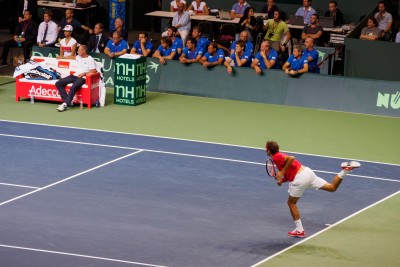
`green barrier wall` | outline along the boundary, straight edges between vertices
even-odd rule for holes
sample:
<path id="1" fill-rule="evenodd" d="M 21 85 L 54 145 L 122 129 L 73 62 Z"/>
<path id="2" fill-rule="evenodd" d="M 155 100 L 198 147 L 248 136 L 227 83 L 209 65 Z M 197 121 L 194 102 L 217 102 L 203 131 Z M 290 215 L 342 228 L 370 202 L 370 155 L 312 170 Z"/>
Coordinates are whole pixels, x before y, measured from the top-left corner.
<path id="1" fill-rule="evenodd" d="M 261 76 L 257 75 L 252 68 L 234 68 L 234 74 L 229 76 L 225 67 L 220 66 L 210 69 L 206 69 L 199 64 L 183 65 L 177 61 L 168 61 L 167 65 L 158 65 L 159 77 L 159 86 L 155 88 L 157 81 L 153 80 L 152 90 L 155 91 L 176 93 L 244 101 L 315 108 L 360 113 L 396 117 L 400 117 L 400 82 L 380 81 L 316 74 L 305 74 L 297 78 L 291 78 L 280 70 L 268 70 Z M 148 58 L 148 64 L 157 65 L 159 60 Z M 149 78 L 153 79 L 153 72 L 148 70 Z"/>
<path id="2" fill-rule="evenodd" d="M 345 38 L 345 76 L 384 80 L 400 81 L 399 69 L 400 55 L 400 44 L 390 42 L 361 40 L 357 37 L 353 38 Z"/>
<path id="3" fill-rule="evenodd" d="M 305 74 L 298 78 L 291 78 L 280 70 L 265 70 L 263 75 L 257 75 L 252 68 L 234 68 L 234 73 L 229 76 L 225 67 L 220 66 L 210 69 L 206 69 L 199 64 L 184 65 L 176 61 L 167 61 L 167 65 L 161 65 L 155 58 L 147 58 L 147 89 L 152 91 L 167 92 L 217 98 L 273 104 L 306 107 L 386 116 L 395 117 L 400 117 L 400 82 L 382 81 L 316 74 Z M 103 54 L 93 54 L 94 58 L 104 64 L 104 74 L 107 87 L 114 87 L 114 61 Z M 33 55 L 56 57 L 58 49 L 33 47 Z"/>

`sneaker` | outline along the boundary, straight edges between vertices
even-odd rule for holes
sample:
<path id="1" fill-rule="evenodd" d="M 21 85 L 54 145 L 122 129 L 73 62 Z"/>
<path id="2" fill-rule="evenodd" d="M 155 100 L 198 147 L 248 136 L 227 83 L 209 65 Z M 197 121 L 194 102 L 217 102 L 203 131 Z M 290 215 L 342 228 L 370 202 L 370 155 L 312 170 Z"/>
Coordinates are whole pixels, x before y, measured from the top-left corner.
<path id="1" fill-rule="evenodd" d="M 347 171 L 351 171 L 356 168 L 358 168 L 362 165 L 360 163 L 355 161 L 350 161 L 352 162 L 343 162 L 341 165 L 342 169 Z"/>
<path id="2" fill-rule="evenodd" d="M 303 231 L 301 232 L 295 229 L 295 230 L 288 232 L 288 235 L 293 237 L 304 238 L 305 236 L 305 231 Z"/>
<path id="3" fill-rule="evenodd" d="M 61 112 L 65 111 L 67 108 L 67 104 L 65 103 L 63 103 L 61 104 L 57 107 L 57 109 L 60 113 Z"/>

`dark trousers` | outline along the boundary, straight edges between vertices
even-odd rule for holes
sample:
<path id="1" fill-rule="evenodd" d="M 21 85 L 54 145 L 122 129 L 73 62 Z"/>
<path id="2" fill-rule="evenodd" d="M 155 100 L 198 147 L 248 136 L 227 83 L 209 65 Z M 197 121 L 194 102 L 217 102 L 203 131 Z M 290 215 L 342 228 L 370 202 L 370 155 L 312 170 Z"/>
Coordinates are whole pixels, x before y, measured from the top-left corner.
<path id="1" fill-rule="evenodd" d="M 14 47 L 18 47 L 18 46 L 17 42 L 12 39 L 5 42 L 4 45 L 2 54 L 1 59 L 4 62 L 6 62 L 10 48 Z M 30 58 L 31 51 L 32 47 L 35 43 L 34 41 L 30 40 L 26 40 L 25 42 L 21 43 L 21 47 L 23 48 L 24 57 L 25 61 L 29 60 Z"/>
<path id="2" fill-rule="evenodd" d="M 56 86 L 63 101 L 69 106 L 71 106 L 71 104 L 77 90 L 81 88 L 85 83 L 86 82 L 84 78 L 79 78 L 73 75 L 66 76 L 68 77 L 63 78 L 56 82 Z M 72 82 L 72 86 L 70 88 L 70 92 L 67 94 L 65 87 Z"/>

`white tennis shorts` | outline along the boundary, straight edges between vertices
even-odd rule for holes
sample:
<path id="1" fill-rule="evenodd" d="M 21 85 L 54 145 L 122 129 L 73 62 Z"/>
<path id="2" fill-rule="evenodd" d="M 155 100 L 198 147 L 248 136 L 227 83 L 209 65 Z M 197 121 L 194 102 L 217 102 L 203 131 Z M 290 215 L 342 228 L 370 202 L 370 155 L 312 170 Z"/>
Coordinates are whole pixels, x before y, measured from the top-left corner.
<path id="1" fill-rule="evenodd" d="M 310 168 L 304 166 L 304 170 L 297 174 L 292 182 L 289 183 L 289 187 L 288 192 L 290 196 L 295 197 L 301 197 L 306 189 L 313 189 L 317 190 L 321 188 L 327 182 L 323 179 L 317 176 L 316 175 Z"/>

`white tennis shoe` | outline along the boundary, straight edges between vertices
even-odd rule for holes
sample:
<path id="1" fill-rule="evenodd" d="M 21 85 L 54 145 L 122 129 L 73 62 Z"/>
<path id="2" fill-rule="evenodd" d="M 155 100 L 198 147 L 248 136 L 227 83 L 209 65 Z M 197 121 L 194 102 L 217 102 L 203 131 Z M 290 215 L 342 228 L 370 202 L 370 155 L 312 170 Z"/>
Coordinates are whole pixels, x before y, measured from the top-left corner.
<path id="1" fill-rule="evenodd" d="M 357 168 L 358 168 L 362 165 L 358 162 L 356 161 L 353 161 L 349 162 L 345 162 L 341 163 L 341 165 L 342 169 L 350 172 L 354 169 Z"/>
<path id="2" fill-rule="evenodd" d="M 67 104 L 65 103 L 63 103 L 61 104 L 57 107 L 57 109 L 60 113 L 61 112 L 65 111 L 67 108 Z"/>

